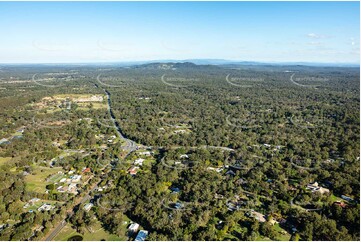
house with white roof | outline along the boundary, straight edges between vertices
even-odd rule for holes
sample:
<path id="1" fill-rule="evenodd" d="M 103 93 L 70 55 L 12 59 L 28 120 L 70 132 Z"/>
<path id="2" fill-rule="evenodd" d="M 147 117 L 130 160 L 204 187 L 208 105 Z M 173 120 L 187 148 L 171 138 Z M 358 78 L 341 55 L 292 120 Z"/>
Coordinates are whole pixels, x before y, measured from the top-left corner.
<path id="1" fill-rule="evenodd" d="M 134 161 L 134 165 L 138 165 L 142 166 L 145 159 L 141 158 L 139 158 Z"/>

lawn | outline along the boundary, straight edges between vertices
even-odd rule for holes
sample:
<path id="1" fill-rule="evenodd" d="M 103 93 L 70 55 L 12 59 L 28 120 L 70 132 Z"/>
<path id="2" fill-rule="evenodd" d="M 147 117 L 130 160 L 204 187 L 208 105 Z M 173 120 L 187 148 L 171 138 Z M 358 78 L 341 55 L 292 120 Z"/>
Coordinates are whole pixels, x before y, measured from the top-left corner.
<path id="1" fill-rule="evenodd" d="M 0 166 L 4 165 L 4 164 L 13 158 L 10 157 L 0 157 Z"/>
<path id="2" fill-rule="evenodd" d="M 92 102 L 92 109 L 107 109 L 107 105 L 106 103 Z M 86 103 L 77 103 L 78 107 L 77 109 L 86 111 L 90 109 L 89 107 L 89 103 L 88 102 Z"/>
<path id="3" fill-rule="evenodd" d="M 287 231 L 280 227 L 278 223 L 276 223 L 273 227 L 274 229 L 278 234 L 276 238 L 277 240 L 282 241 L 289 241 L 291 238 L 291 236 Z"/>
<path id="4" fill-rule="evenodd" d="M 61 231 L 54 239 L 56 241 L 66 241 L 71 237 L 77 235 L 78 235 L 82 236 L 84 241 L 98 241 L 102 240 L 111 241 L 126 241 L 128 237 L 118 237 L 117 235 L 111 234 L 106 231 L 101 227 L 100 222 L 99 222 L 91 229 L 93 232 L 88 231 L 83 235 L 82 235 L 72 228 L 70 224 L 67 224 Z"/>
<path id="5" fill-rule="evenodd" d="M 26 187 L 28 190 L 33 191 L 45 193 L 46 188 L 45 187 L 48 183 L 46 182 L 46 178 L 50 175 L 56 174 L 58 171 L 62 171 L 64 170 L 60 167 L 48 168 L 49 167 L 35 166 L 36 165 L 32 166 L 33 170 L 33 174 L 29 175 L 25 177 Z"/>

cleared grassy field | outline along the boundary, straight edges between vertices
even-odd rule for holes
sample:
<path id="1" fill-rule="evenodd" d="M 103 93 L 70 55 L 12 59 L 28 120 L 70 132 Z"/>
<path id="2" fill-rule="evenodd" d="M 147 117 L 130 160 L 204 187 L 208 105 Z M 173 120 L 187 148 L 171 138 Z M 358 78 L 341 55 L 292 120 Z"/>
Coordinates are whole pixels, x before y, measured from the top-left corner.
<path id="1" fill-rule="evenodd" d="M 106 103 L 96 102 L 92 102 L 91 109 L 107 109 L 107 105 Z M 89 105 L 89 103 L 77 103 L 78 107 L 77 109 L 84 110 L 90 110 Z"/>
<path id="2" fill-rule="evenodd" d="M 278 234 L 276 239 L 280 241 L 289 241 L 291 239 L 291 235 L 285 230 L 278 225 L 280 224 L 275 224 L 273 227 L 275 231 L 277 231 Z"/>
<path id="3" fill-rule="evenodd" d="M 11 160 L 13 158 L 9 157 L 0 157 L 0 166 L 5 164 L 7 162 Z"/>
<path id="4" fill-rule="evenodd" d="M 45 193 L 46 188 L 45 188 L 48 183 L 47 181 L 46 183 L 46 178 L 50 175 L 56 174 L 58 171 L 62 171 L 64 170 L 60 167 L 56 167 L 52 168 L 37 166 L 33 166 L 33 174 L 29 175 L 25 177 L 26 187 L 29 191 L 34 191 L 38 192 Z"/>
<path id="5" fill-rule="evenodd" d="M 82 235 L 72 228 L 70 224 L 67 224 L 61 231 L 54 239 L 56 241 L 66 241 L 70 238 L 76 235 L 78 235 L 82 236 L 84 241 L 98 241 L 102 240 L 111 241 L 126 241 L 128 237 L 119 237 L 116 235 L 110 234 L 107 232 L 102 228 L 101 227 L 100 222 L 98 222 L 93 228 L 89 229 L 88 230 L 84 235 Z"/>

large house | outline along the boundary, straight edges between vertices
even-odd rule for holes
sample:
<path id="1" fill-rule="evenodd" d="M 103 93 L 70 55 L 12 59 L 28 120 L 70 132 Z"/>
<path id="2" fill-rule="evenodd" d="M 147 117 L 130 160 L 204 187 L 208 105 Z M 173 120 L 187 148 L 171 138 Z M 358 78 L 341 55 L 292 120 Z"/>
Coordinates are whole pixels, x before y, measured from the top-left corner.
<path id="1" fill-rule="evenodd" d="M 139 158 L 134 161 L 134 165 L 138 165 L 142 166 L 144 161 L 144 160 L 145 159 Z"/>
<path id="2" fill-rule="evenodd" d="M 43 204 L 42 206 L 38 208 L 38 211 L 48 211 L 54 208 L 54 206 L 47 204 Z"/>
<path id="3" fill-rule="evenodd" d="M 321 187 L 322 186 L 319 186 L 317 182 L 313 182 L 315 183 L 311 183 L 307 185 L 306 189 L 311 190 L 313 192 L 318 192 L 322 194 L 331 192 L 329 190 L 329 189 Z"/>

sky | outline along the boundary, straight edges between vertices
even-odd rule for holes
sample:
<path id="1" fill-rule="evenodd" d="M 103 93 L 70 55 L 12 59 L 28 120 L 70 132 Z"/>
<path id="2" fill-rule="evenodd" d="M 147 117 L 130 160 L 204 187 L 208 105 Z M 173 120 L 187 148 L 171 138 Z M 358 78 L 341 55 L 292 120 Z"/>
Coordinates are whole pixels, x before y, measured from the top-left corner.
<path id="1" fill-rule="evenodd" d="M 0 2 L 0 63 L 77 63 L 100 62 L 117 62 L 174 59 L 178 60 L 189 59 L 222 59 L 244 61 L 283 62 L 353 63 L 360 64 L 360 2 L 355 2 Z"/>

